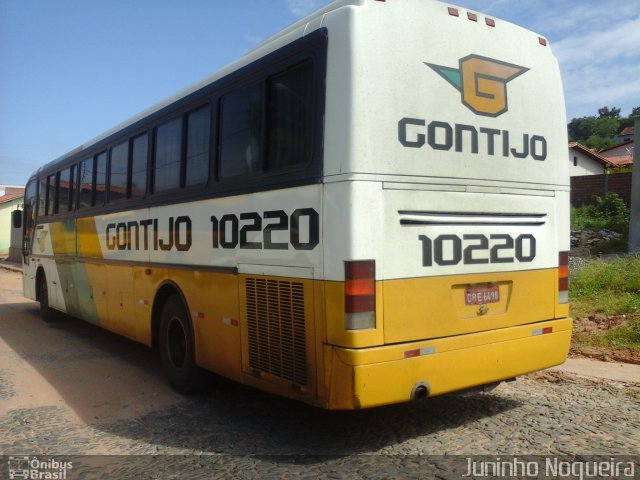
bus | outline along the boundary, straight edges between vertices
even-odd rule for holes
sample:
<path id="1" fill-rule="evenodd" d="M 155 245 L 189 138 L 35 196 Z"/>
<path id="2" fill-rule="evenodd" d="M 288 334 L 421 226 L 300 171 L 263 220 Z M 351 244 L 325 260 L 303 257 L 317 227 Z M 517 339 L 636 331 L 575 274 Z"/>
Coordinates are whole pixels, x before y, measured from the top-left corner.
<path id="1" fill-rule="evenodd" d="M 420 0 L 338 0 L 276 34 L 227 68 L 38 169 L 27 183 L 24 219 L 24 295 L 39 302 L 45 321 L 59 310 L 156 349 L 170 385 L 183 393 L 202 388 L 203 372 L 211 372 L 246 385 L 329 409 L 356 409 L 412 401 L 465 389 L 488 386 L 564 362 L 568 353 L 572 324 L 568 309 L 569 189 L 565 108 L 558 64 L 545 37 L 498 19 L 440 2 Z"/>

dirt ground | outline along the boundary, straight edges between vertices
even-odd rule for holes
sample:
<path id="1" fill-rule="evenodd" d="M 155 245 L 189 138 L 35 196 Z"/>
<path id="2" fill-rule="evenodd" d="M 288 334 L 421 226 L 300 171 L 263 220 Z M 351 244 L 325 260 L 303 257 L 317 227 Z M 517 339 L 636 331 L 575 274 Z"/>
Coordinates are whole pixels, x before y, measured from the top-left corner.
<path id="1" fill-rule="evenodd" d="M 575 339 L 585 338 L 592 335 L 599 335 L 616 328 L 626 325 L 631 319 L 640 318 L 640 315 L 619 315 L 609 316 L 598 314 L 585 317 L 578 317 L 574 319 L 573 337 L 570 355 L 573 357 L 580 357 L 597 359 L 603 361 L 619 362 L 640 365 L 640 350 L 627 348 L 614 348 L 606 346 L 592 345 L 588 345 Z"/>

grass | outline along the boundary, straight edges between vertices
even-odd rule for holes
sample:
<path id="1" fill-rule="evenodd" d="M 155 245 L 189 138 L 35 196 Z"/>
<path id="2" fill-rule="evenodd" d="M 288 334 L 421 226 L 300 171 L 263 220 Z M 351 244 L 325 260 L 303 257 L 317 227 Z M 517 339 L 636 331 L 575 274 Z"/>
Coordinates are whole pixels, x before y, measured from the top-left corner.
<path id="1" fill-rule="evenodd" d="M 570 296 L 572 315 L 577 318 L 596 314 L 611 315 L 628 315 L 629 321 L 621 326 L 601 333 L 589 335 L 580 335 L 576 338 L 580 343 L 615 348 L 623 348 L 640 349 L 640 255 L 621 257 L 613 261 L 591 260 L 572 276 L 570 284 Z"/>

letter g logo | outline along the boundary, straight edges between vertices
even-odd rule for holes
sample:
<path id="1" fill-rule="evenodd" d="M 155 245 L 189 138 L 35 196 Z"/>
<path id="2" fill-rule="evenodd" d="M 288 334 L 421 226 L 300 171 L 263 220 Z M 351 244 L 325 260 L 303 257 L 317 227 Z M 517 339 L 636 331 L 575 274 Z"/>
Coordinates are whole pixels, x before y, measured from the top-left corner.
<path id="1" fill-rule="evenodd" d="M 461 92 L 461 102 L 476 114 L 486 116 L 497 117 L 508 110 L 507 93 L 506 84 L 510 81 L 529 70 L 528 68 L 476 55 L 470 55 L 459 60 L 459 69 L 452 68 L 433 64 L 425 63 L 454 87 Z"/>

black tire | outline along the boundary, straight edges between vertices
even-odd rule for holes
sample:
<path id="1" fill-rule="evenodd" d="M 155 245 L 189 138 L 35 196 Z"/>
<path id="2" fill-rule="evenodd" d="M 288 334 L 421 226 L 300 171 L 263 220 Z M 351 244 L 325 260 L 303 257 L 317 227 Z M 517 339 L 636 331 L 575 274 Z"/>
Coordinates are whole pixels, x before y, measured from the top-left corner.
<path id="1" fill-rule="evenodd" d="M 171 295 L 165 302 L 160 315 L 160 321 L 159 340 L 158 344 L 162 365 L 170 384 L 178 391 L 186 394 L 201 391 L 205 386 L 205 372 L 195 364 L 195 347 L 193 331 L 191 321 L 183 302 L 177 295 Z"/>
<path id="2" fill-rule="evenodd" d="M 43 273 L 39 278 L 37 285 L 38 291 L 38 295 L 40 306 L 40 313 L 42 320 L 48 323 L 55 321 L 55 313 L 49 306 L 48 289 L 46 277 Z"/>

